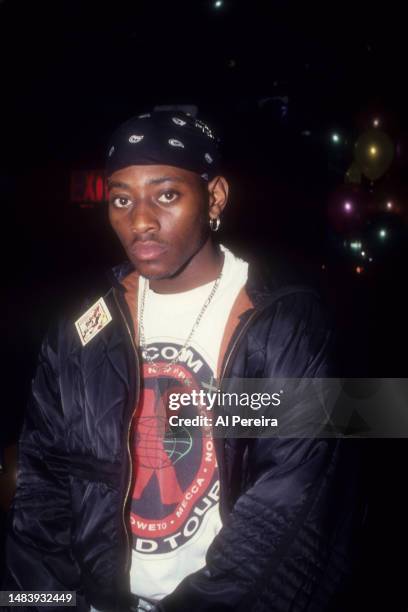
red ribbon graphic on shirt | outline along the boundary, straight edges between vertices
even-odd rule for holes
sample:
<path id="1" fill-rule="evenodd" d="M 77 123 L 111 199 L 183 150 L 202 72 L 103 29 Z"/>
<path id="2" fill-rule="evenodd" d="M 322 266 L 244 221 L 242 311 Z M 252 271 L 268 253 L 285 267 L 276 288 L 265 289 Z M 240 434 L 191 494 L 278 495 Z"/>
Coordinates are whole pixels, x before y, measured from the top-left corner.
<path id="1" fill-rule="evenodd" d="M 176 504 L 183 498 L 183 493 L 179 485 L 172 461 L 165 449 L 165 430 L 166 426 L 165 411 L 157 409 L 163 407 L 159 398 L 160 406 L 156 404 L 154 390 L 144 388 L 141 406 L 141 415 L 135 419 L 136 437 L 136 443 L 134 453 L 134 465 L 136 476 L 136 480 L 133 492 L 133 499 L 140 499 L 146 486 L 154 474 L 156 476 L 159 487 L 162 504 Z M 160 412 L 165 414 L 160 417 Z"/>

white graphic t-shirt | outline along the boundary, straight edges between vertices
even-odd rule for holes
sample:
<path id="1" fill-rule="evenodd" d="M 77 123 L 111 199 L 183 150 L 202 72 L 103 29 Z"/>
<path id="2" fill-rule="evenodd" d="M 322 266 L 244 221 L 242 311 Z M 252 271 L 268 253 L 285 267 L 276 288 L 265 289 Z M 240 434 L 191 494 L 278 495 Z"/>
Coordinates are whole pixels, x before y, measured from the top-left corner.
<path id="1" fill-rule="evenodd" d="M 171 393 L 190 393 L 193 389 L 211 392 L 216 374 L 216 370 L 224 329 L 234 301 L 247 279 L 248 264 L 234 256 L 226 247 L 221 247 L 225 256 L 222 277 L 217 290 L 194 333 L 188 348 L 183 351 L 175 365 L 171 363 L 185 343 L 198 316 L 214 285 L 214 281 L 188 291 L 176 294 L 158 294 L 149 289 L 146 294 L 144 314 L 144 333 L 148 353 L 156 364 L 169 366 L 166 370 L 156 371 L 146 360 L 143 364 L 144 381 L 138 410 L 134 418 L 131 438 L 134 475 L 130 519 L 133 538 L 131 572 L 131 590 L 135 595 L 159 600 L 173 591 L 185 576 L 204 567 L 206 550 L 221 527 L 218 503 L 219 495 L 218 471 L 211 431 L 206 430 L 205 435 L 198 435 L 197 428 L 169 427 L 168 416 L 193 417 L 199 414 L 212 416 L 204 406 L 184 405 L 176 411 L 169 410 L 168 399 Z M 140 308 L 145 279 L 140 277 L 138 313 Z"/>

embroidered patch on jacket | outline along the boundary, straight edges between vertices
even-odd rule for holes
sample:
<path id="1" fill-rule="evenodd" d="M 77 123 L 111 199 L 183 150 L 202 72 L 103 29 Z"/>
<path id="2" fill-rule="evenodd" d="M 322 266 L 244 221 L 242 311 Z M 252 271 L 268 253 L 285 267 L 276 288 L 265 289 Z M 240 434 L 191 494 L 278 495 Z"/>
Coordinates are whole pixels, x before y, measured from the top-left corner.
<path id="1" fill-rule="evenodd" d="M 103 298 L 101 297 L 98 301 L 93 304 L 75 323 L 76 328 L 80 337 L 83 347 L 98 334 L 112 319 L 111 315 Z"/>

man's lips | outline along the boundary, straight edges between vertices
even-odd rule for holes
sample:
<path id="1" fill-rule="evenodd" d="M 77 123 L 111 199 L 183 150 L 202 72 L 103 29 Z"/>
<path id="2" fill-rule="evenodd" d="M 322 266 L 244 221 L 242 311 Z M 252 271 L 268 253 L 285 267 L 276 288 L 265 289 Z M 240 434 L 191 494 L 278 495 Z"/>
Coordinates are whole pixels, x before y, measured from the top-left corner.
<path id="1" fill-rule="evenodd" d="M 145 261 L 157 259 L 157 258 L 168 249 L 165 246 L 157 242 L 153 241 L 136 241 L 131 245 L 130 250 L 133 255 L 139 260 Z"/>

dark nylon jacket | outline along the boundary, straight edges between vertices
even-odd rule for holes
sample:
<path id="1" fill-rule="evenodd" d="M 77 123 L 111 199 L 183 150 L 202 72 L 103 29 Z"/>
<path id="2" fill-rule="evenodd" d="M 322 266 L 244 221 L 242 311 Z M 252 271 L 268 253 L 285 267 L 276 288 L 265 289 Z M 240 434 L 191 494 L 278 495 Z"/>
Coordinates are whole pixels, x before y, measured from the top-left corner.
<path id="1" fill-rule="evenodd" d="M 130 531 L 127 522 L 130 482 L 129 430 L 132 410 L 139 393 L 139 360 L 133 340 L 133 324 L 120 281 L 130 270 L 128 262 L 113 268 L 110 289 L 103 295 L 113 320 L 83 348 L 73 322 L 96 300 L 94 296 L 70 317 L 61 317 L 48 331 L 42 345 L 19 445 L 17 489 L 8 517 L 6 549 L 6 574 L 2 590 L 68 590 L 77 592 L 77 610 L 88 611 L 90 603 L 99 610 L 114 612 L 129 610 Z M 350 439 L 273 438 L 215 439 L 220 475 L 220 511 L 224 525 L 209 548 L 205 567 L 187 578 L 158 605 L 163 612 L 252 611 L 296 612 L 334 610 L 345 589 L 355 553 L 355 535 L 361 525 L 358 465 Z M 224 358 L 224 378 L 325 377 L 331 375 L 329 353 L 331 333 L 317 294 L 297 286 L 268 288 L 260 283 L 251 267 L 246 289 L 255 307 L 243 313 Z"/>

